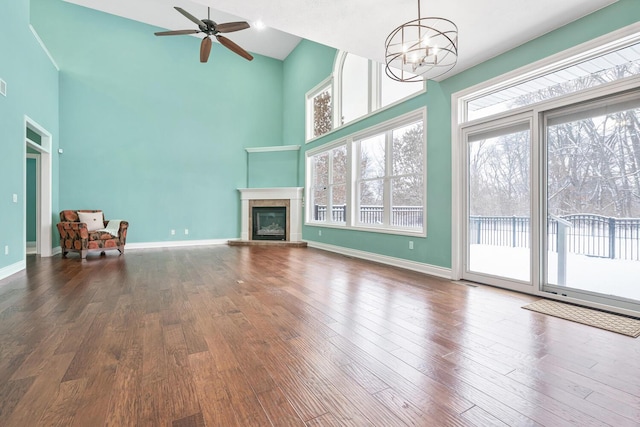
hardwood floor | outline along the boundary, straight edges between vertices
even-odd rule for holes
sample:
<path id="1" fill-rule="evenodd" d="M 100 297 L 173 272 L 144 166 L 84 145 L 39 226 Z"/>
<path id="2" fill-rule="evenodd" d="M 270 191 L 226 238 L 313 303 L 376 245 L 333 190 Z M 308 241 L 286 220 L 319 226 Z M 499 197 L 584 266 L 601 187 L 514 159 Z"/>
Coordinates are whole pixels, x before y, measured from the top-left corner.
<path id="1" fill-rule="evenodd" d="M 0 426 L 406 426 L 602 425 L 640 426 L 640 341 L 521 309 L 534 297 L 483 286 L 473 287 L 311 249 L 272 247 L 217 247 L 130 251 L 123 255 L 40 259 L 29 256 L 27 271 L 0 281 Z"/>

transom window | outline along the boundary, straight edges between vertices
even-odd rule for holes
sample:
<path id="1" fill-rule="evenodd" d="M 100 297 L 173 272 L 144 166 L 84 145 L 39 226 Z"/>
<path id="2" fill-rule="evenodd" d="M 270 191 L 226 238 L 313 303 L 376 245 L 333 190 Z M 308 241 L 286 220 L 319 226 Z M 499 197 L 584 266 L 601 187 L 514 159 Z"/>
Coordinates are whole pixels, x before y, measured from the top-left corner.
<path id="1" fill-rule="evenodd" d="M 307 152 L 307 223 L 358 228 L 403 234 L 425 234 L 425 220 L 426 140 L 425 136 L 426 110 L 421 109 L 350 136 L 343 140 Z"/>
<path id="2" fill-rule="evenodd" d="M 608 46 L 603 46 L 571 57 L 545 68 L 544 67 L 529 75 L 524 75 L 509 82 L 504 82 L 476 93 L 465 100 L 466 121 L 478 119 L 544 101 L 632 76 L 640 75 L 640 42 L 637 36 L 631 38 L 625 38 L 612 43 Z"/>

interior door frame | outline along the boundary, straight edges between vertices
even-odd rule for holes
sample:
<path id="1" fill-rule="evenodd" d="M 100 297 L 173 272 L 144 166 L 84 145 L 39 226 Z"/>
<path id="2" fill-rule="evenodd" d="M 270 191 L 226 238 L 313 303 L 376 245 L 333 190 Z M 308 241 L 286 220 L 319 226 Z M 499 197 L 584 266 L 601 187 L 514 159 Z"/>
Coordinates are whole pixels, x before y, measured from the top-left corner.
<path id="1" fill-rule="evenodd" d="M 25 115 L 24 122 L 24 127 L 25 155 L 23 165 L 23 175 L 24 179 L 23 184 L 23 219 L 23 230 L 24 248 L 26 249 L 26 162 L 28 155 L 26 148 L 28 147 L 38 152 L 40 159 L 38 171 L 39 175 L 37 186 L 38 190 L 37 203 L 39 207 L 37 214 L 37 240 L 36 253 L 43 257 L 50 257 L 53 255 L 52 242 L 53 230 L 52 225 L 53 221 L 52 214 L 52 161 L 51 156 L 52 136 L 43 126 L 39 125 L 36 121 Z M 36 143 L 27 138 L 27 129 L 30 129 L 41 137 L 41 144 Z"/>

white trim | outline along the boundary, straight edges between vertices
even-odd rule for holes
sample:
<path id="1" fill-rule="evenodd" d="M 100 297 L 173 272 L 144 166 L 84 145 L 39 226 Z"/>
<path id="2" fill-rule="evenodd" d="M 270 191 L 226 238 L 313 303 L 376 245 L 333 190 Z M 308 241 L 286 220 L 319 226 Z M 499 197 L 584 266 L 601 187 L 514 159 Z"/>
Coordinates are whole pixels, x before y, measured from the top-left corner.
<path id="1" fill-rule="evenodd" d="M 289 200 L 289 241 L 294 242 L 298 242 L 302 240 L 303 193 L 304 187 L 278 187 L 274 188 L 241 188 L 237 190 L 240 192 L 241 208 L 241 240 L 250 240 L 249 219 L 250 214 L 249 205 L 249 200 Z"/>
<path id="2" fill-rule="evenodd" d="M 57 246 L 52 249 L 51 256 L 54 256 L 62 253 L 61 247 L 59 246 Z"/>
<path id="3" fill-rule="evenodd" d="M 348 256 L 404 269 L 418 272 L 446 279 L 451 279 L 451 270 L 447 268 L 394 257 L 363 251 L 322 243 L 311 241 L 307 241 L 308 246 L 314 248 L 336 253 Z"/>
<path id="4" fill-rule="evenodd" d="M 427 198 L 426 194 L 427 184 L 427 106 L 419 108 L 344 137 L 313 148 L 305 152 L 305 183 L 306 187 L 305 198 L 311 202 L 306 204 L 304 215 L 304 224 L 310 226 L 327 227 L 399 235 L 419 237 L 427 237 Z M 423 124 L 423 179 L 424 185 L 423 218 L 422 229 L 418 230 L 393 226 L 389 224 L 381 226 L 359 223 L 357 214 L 359 206 L 357 186 L 359 173 L 359 159 L 355 157 L 360 152 L 355 146 L 360 140 L 383 133 L 390 133 L 396 128 L 421 120 Z M 344 223 L 312 220 L 312 195 L 313 169 L 310 165 L 310 158 L 327 152 L 346 144 L 348 161 L 346 186 L 347 184 L 347 217 Z M 387 197 L 384 202 L 385 209 L 390 205 Z M 391 194 L 388 187 L 385 191 L 385 197 Z M 387 186 L 390 178 L 386 175 L 384 179 Z M 387 153 L 386 158 L 388 162 L 391 157 Z M 388 151 L 390 145 L 385 143 Z M 385 170 L 390 170 L 389 164 Z M 387 213 L 386 217 L 391 217 Z"/>
<path id="5" fill-rule="evenodd" d="M 249 153 L 262 152 L 268 152 L 291 151 L 299 151 L 301 147 L 300 145 L 289 145 L 285 146 L 281 146 L 263 147 L 249 147 L 244 149 Z"/>
<path id="6" fill-rule="evenodd" d="M 3 268 L 0 268 L 0 280 L 1 280 L 19 272 L 25 269 L 26 269 L 26 262 L 24 259 L 13 264 L 7 266 Z"/>
<path id="7" fill-rule="evenodd" d="M 30 23 L 29 27 L 34 36 L 41 47 L 57 71 L 60 71 L 60 69 L 50 52 L 44 43 L 35 29 Z"/>
<path id="8" fill-rule="evenodd" d="M 24 126 L 25 132 L 24 136 L 25 146 L 29 146 L 40 153 L 40 176 L 38 185 L 40 198 L 38 202 L 39 206 L 39 215 L 38 222 L 39 226 L 38 237 L 38 246 L 37 251 L 41 256 L 46 257 L 52 256 L 52 237 L 53 233 L 52 212 L 52 166 L 51 149 L 53 145 L 53 138 L 51 134 L 34 120 L 26 115 L 24 117 Z M 26 133 L 28 127 L 41 136 L 41 144 L 36 144 L 28 139 Z M 26 216 L 26 202 L 23 202 L 23 237 L 26 246 Z M 23 175 L 24 183 L 23 188 L 23 199 L 26 192 L 26 148 Z"/>
<path id="9" fill-rule="evenodd" d="M 125 253 L 129 250 L 137 250 L 159 248 L 191 247 L 194 246 L 208 246 L 227 245 L 229 240 L 237 240 L 234 238 L 227 239 L 220 239 L 198 240 L 174 241 L 149 242 L 127 243 L 125 246 Z"/>

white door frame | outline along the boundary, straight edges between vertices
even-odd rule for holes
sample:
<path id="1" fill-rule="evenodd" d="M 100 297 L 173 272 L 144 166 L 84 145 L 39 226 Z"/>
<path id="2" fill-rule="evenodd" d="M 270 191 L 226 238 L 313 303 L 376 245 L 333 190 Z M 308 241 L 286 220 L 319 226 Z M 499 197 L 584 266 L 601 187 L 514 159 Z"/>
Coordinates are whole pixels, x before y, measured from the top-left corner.
<path id="1" fill-rule="evenodd" d="M 51 156 L 52 136 L 46 129 L 30 118 L 25 115 L 25 133 L 24 137 L 25 145 L 25 158 L 23 163 L 24 171 L 23 176 L 24 180 L 23 191 L 24 208 L 23 218 L 26 218 L 26 160 L 29 156 L 26 152 L 26 146 L 40 153 L 40 161 L 38 170 L 39 174 L 37 185 L 38 190 L 37 201 L 38 208 L 37 217 L 37 253 L 43 257 L 51 257 L 53 252 L 52 249 L 52 238 L 53 234 L 52 221 L 52 161 Z M 37 144 L 27 138 L 27 127 L 41 136 L 41 144 Z M 26 221 L 23 221 L 23 230 L 24 246 L 26 249 Z"/>

